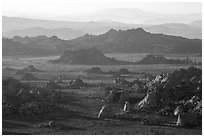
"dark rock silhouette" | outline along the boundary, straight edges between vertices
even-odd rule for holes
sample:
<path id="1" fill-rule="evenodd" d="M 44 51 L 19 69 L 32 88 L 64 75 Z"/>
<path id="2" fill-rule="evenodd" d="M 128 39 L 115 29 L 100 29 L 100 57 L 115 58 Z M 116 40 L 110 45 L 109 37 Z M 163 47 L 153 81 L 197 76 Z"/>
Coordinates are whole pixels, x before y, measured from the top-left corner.
<path id="1" fill-rule="evenodd" d="M 130 74 L 131 73 L 128 69 L 124 68 L 119 69 L 119 72 L 117 73 L 122 74 Z"/>

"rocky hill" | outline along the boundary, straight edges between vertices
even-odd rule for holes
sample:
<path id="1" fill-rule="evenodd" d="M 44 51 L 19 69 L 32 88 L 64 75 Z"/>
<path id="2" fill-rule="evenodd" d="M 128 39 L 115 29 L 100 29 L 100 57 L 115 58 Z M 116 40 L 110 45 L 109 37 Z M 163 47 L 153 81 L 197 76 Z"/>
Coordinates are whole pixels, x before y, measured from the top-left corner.
<path id="1" fill-rule="evenodd" d="M 111 58 L 104 55 L 101 51 L 96 48 L 91 48 L 89 49 L 82 49 L 75 51 L 70 51 L 72 50 L 65 51 L 59 59 L 48 61 L 51 63 L 68 64 L 72 64 L 91 65 L 128 65 L 147 64 L 186 64 L 201 65 L 194 62 L 187 58 L 183 60 L 177 59 L 168 59 L 163 56 L 159 55 L 146 55 L 143 59 L 138 62 L 132 62 L 117 60 L 115 58 Z M 122 71 L 124 71 L 123 69 Z"/>
<path id="2" fill-rule="evenodd" d="M 59 59 L 55 60 L 48 61 L 52 63 L 70 64 L 75 64 L 92 65 L 107 65 L 124 64 L 133 64 L 133 62 L 120 61 L 115 59 L 116 58 L 111 58 L 107 57 L 99 50 L 95 48 L 92 48 L 88 49 L 81 49 L 77 51 L 73 51 L 69 50 L 64 52 L 64 53 Z"/>

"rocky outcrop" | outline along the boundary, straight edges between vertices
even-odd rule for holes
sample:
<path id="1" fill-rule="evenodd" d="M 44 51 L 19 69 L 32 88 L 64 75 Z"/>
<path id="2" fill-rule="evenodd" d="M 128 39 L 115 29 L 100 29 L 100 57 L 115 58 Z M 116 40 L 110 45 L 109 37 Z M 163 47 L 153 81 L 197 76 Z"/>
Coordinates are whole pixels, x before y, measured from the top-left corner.
<path id="1" fill-rule="evenodd" d="M 151 55 L 146 55 L 143 59 L 136 63 L 139 64 L 196 64 L 188 58 L 184 59 L 185 60 L 175 59 L 168 59 L 163 56 L 159 55 L 155 55 L 149 54 Z"/>
<path id="2" fill-rule="evenodd" d="M 146 120 L 147 124 L 154 124 L 158 125 L 160 122 L 160 117 L 171 116 L 175 115 L 178 116 L 178 120 L 175 122 L 177 126 L 201 126 L 202 120 L 202 70 L 194 67 L 191 67 L 187 69 L 180 69 L 175 71 L 171 73 L 163 73 L 154 77 L 145 84 L 141 81 L 139 79 L 131 82 L 126 81 L 126 80 L 121 78 L 116 80 L 114 86 L 106 88 L 105 99 L 107 105 L 113 106 L 112 111 L 119 106 L 114 106 L 111 104 L 115 103 L 122 104 L 120 103 L 131 104 L 135 104 L 128 110 L 133 110 L 143 112 L 147 115 L 147 118 L 144 118 L 144 122 Z M 133 98 L 132 92 L 136 93 L 137 96 Z M 166 121 L 162 121 L 162 124 L 168 123 L 167 119 Z M 155 114 L 156 117 L 152 117 L 150 114 Z M 137 92 L 141 89 L 142 92 Z M 140 96 L 144 94 L 144 97 Z M 134 113 L 134 111 L 131 112 Z"/>

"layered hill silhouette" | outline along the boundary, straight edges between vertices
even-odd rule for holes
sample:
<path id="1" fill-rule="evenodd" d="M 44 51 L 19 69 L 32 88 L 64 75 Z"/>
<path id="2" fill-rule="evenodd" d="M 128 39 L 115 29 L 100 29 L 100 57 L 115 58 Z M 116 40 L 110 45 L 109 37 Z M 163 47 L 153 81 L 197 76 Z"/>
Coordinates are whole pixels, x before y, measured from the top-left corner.
<path id="1" fill-rule="evenodd" d="M 64 52 L 64 53 L 59 59 L 55 60 L 51 60 L 49 61 L 50 63 L 65 64 L 70 64 L 89 65 L 127 65 L 152 64 L 195 64 L 190 59 L 186 59 L 182 60 L 178 59 L 167 59 L 164 57 L 160 55 L 146 55 L 141 61 L 137 62 L 132 62 L 117 60 L 115 58 L 111 58 L 104 55 L 101 51 L 96 48 L 91 48 L 89 49 L 81 49 L 77 51 L 73 51 L 69 50 Z"/>
<path id="2" fill-rule="evenodd" d="M 29 37 L 21 37 L 17 36 L 12 39 L 7 39 L 3 38 L 2 42 L 3 50 L 3 55 L 30 55 L 28 54 L 35 55 L 57 55 L 61 54 L 66 50 L 77 50 L 87 48 L 91 48 L 95 47 L 105 53 L 201 53 L 202 49 L 202 40 L 198 39 L 188 39 L 183 37 L 160 34 L 151 33 L 144 31 L 141 27 L 136 29 L 124 30 L 119 30 L 119 31 L 112 29 L 105 33 L 101 35 L 89 35 L 87 34 L 81 37 L 71 40 L 62 40 L 55 36 L 49 37 L 45 36 Z"/>
<path id="3" fill-rule="evenodd" d="M 72 20 L 69 16 L 69 21 L 52 20 L 38 19 L 33 19 L 16 17 L 12 17 L 2 16 L 2 32 L 3 30 L 2 36 L 11 38 L 15 35 L 21 36 L 23 37 L 27 36 L 32 37 L 39 35 L 46 35 L 48 38 L 54 35 L 62 39 L 68 39 L 75 38 L 82 35 L 85 32 L 89 34 L 97 35 L 102 34 L 113 28 L 118 30 L 121 29 L 123 30 L 128 29 L 139 27 L 139 26 L 150 32 L 155 33 L 162 33 L 166 34 L 171 35 L 181 36 L 189 38 L 202 38 L 202 14 L 197 14 L 177 15 L 176 18 L 169 15 L 164 15 L 160 19 L 158 14 L 152 16 L 151 13 L 143 12 L 139 10 L 135 9 L 110 9 L 105 11 L 105 16 L 110 18 L 102 19 L 103 13 L 97 14 L 93 16 L 97 17 L 95 21 L 91 21 L 87 17 L 83 15 L 83 19 L 90 21 L 70 21 Z M 137 21 L 142 20 L 143 17 L 148 17 L 148 21 L 142 22 L 135 24 Z M 128 20 L 134 20 L 134 23 L 124 23 Z M 123 20 L 116 19 L 122 15 Z"/>

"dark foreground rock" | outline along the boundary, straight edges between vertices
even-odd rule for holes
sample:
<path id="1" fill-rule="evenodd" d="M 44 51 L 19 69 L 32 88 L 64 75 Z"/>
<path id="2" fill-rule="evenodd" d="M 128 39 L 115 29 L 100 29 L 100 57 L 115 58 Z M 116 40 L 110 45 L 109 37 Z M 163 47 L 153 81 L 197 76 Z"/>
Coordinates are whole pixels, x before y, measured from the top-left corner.
<path id="1" fill-rule="evenodd" d="M 2 86 L 2 90 L 3 94 L 2 99 L 3 99 L 2 106 L 2 112 L 3 116 L 14 115 L 25 116 L 29 116 L 44 115 L 48 113 L 53 111 L 56 107 L 56 103 L 60 102 L 61 100 L 61 96 L 54 90 L 50 88 L 48 88 L 30 87 L 30 86 L 25 84 L 21 84 L 19 81 L 12 78 L 5 78 L 7 79 L 3 79 Z"/>

